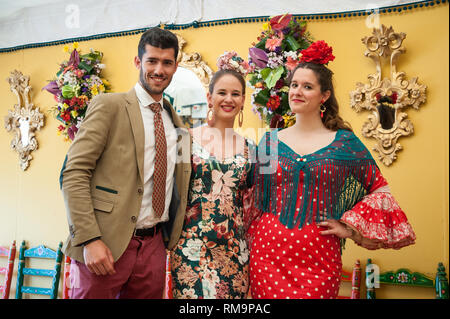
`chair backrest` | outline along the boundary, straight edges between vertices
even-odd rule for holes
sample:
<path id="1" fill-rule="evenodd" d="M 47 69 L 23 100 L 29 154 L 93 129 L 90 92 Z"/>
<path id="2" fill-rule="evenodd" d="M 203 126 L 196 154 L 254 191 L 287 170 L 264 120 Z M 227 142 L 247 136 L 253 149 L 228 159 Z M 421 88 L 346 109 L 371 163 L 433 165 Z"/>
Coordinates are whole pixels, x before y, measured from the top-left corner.
<path id="1" fill-rule="evenodd" d="M 436 276 L 435 280 L 436 298 L 437 299 L 449 299 L 449 283 L 443 263 L 439 262 Z"/>
<path id="2" fill-rule="evenodd" d="M 0 274 L 4 275 L 4 281 L 2 285 L 0 285 L 0 293 L 1 299 L 8 299 L 9 297 L 10 290 L 13 273 L 13 269 L 15 260 L 16 249 L 15 240 L 13 240 L 9 249 L 5 247 L 0 247 L 0 257 L 8 257 L 8 263 L 7 267 L 0 267 Z"/>
<path id="3" fill-rule="evenodd" d="M 351 295 L 349 296 L 338 295 L 337 299 L 360 299 L 361 274 L 360 261 L 356 260 L 353 268 L 351 272 L 344 269 L 342 270 L 341 277 L 341 284 L 342 286 L 342 282 L 351 282 Z"/>
<path id="4" fill-rule="evenodd" d="M 166 250 L 166 260 L 165 279 L 165 286 L 163 294 L 163 299 L 173 299 L 172 282 L 171 262 L 171 251 L 167 249 Z"/>
<path id="5" fill-rule="evenodd" d="M 69 279 L 70 272 L 70 269 L 71 259 L 69 256 L 65 256 L 64 270 L 63 277 L 63 299 L 69 299 L 70 277 Z"/>
<path id="6" fill-rule="evenodd" d="M 376 299 L 376 289 L 378 289 L 381 284 L 387 284 L 401 286 L 417 287 L 432 288 L 436 290 L 436 299 L 449 299 L 448 288 L 448 280 L 446 276 L 445 268 L 442 263 L 438 263 L 438 266 L 436 276 L 434 280 L 423 273 L 410 271 L 409 269 L 401 268 L 395 271 L 389 271 L 381 272 L 378 267 L 373 264 L 371 259 L 368 259 L 366 267 L 366 299 Z"/>
<path id="7" fill-rule="evenodd" d="M 22 299 L 23 293 L 37 294 L 42 295 L 48 295 L 52 299 L 56 299 L 58 291 L 61 266 L 62 256 L 62 241 L 59 245 L 57 251 L 55 251 L 42 245 L 28 249 L 26 247 L 25 241 L 23 241 L 20 248 L 16 292 L 16 299 Z M 52 278 L 52 285 L 50 288 L 36 287 L 23 286 L 24 278 L 25 275 L 32 276 L 43 276 Z M 26 261 L 31 258 L 39 258 L 50 259 L 55 261 L 54 269 L 45 269 L 27 268 L 25 267 Z"/>

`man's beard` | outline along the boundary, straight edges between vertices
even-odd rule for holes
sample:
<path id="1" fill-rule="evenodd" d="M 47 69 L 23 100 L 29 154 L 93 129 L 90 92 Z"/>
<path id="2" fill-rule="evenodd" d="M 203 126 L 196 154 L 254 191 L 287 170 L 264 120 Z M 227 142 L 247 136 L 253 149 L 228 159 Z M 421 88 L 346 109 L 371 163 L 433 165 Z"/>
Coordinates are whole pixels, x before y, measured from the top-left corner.
<path id="1" fill-rule="evenodd" d="M 157 90 L 153 88 L 149 85 L 144 77 L 144 75 L 142 69 L 140 69 L 140 74 L 139 79 L 140 77 L 140 82 L 144 89 L 150 94 L 162 94 L 167 87 L 162 88 L 164 89 L 158 90 Z"/>

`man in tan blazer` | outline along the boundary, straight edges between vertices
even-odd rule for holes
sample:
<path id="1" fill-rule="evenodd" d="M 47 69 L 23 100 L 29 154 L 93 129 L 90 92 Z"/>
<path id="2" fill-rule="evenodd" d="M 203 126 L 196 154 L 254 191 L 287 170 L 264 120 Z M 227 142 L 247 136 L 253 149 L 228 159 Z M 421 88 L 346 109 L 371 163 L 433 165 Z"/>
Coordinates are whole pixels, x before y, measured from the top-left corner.
<path id="1" fill-rule="evenodd" d="M 184 220 L 191 168 L 190 163 L 190 136 L 172 107 L 163 97 L 163 91 L 169 84 L 177 68 L 178 40 L 170 31 L 153 28 L 145 32 L 140 39 L 135 65 L 140 71 L 139 82 L 127 93 L 102 94 L 92 100 L 79 130 L 69 150 L 61 172 L 61 184 L 68 218 L 70 234 L 63 248 L 64 253 L 72 258 L 70 298 L 161 298 L 164 289 L 165 247 L 172 249 L 178 241 Z M 167 170 L 165 207 L 161 216 L 155 213 L 152 203 L 155 167 L 155 129 L 157 112 L 161 114 L 167 146 Z M 148 106 L 159 102 L 161 110 L 153 111 Z"/>

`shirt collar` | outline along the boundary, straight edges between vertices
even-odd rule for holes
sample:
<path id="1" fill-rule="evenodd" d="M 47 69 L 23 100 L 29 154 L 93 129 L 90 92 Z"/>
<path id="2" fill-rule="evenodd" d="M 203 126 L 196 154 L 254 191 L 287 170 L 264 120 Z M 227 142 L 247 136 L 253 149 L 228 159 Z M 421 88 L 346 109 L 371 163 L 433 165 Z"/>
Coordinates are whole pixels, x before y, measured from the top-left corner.
<path id="1" fill-rule="evenodd" d="M 140 105 L 145 107 L 151 104 L 156 102 L 159 103 L 163 108 L 163 101 L 162 97 L 159 101 L 155 101 L 142 86 L 138 81 L 135 86 L 136 95 L 140 104 Z"/>

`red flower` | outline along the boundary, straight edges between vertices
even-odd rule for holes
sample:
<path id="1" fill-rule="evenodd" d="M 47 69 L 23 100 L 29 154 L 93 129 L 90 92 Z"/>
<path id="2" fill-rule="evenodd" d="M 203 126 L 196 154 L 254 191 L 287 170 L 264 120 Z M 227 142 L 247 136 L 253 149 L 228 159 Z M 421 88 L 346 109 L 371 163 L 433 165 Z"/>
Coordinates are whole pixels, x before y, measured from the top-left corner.
<path id="1" fill-rule="evenodd" d="M 390 96 L 392 100 L 392 104 L 396 104 L 398 95 L 397 94 L 396 92 L 393 92 L 391 96 Z"/>
<path id="2" fill-rule="evenodd" d="M 375 95 L 376 97 L 377 102 L 379 102 L 381 98 L 382 97 L 380 93 L 378 93 Z"/>
<path id="3" fill-rule="evenodd" d="M 69 106 L 74 106 L 75 105 L 77 101 L 76 102 L 77 98 L 75 97 L 74 97 L 70 100 L 69 101 Z"/>
<path id="4" fill-rule="evenodd" d="M 332 53 L 332 48 L 328 46 L 326 42 L 322 40 L 313 43 L 306 49 L 301 51 L 302 57 L 300 58 L 300 62 L 311 62 L 319 64 L 327 64 L 329 61 L 333 61 L 335 58 Z"/>
<path id="5" fill-rule="evenodd" d="M 285 87 L 285 83 L 283 79 L 282 78 L 280 79 L 276 82 L 275 87 L 276 90 L 280 90 L 284 85 Z"/>
<path id="6" fill-rule="evenodd" d="M 277 109 L 280 105 L 280 97 L 277 95 L 270 97 L 268 103 L 267 101 L 267 106 L 269 109 L 273 111 Z"/>
<path id="7" fill-rule="evenodd" d="M 273 17 L 270 21 L 271 28 L 276 31 L 280 31 L 287 27 L 292 18 L 292 15 L 290 14 L 286 14 L 284 15 L 280 15 Z"/>
<path id="8" fill-rule="evenodd" d="M 61 118 L 66 122 L 69 122 L 71 118 L 70 113 L 66 111 L 65 111 L 61 114 Z"/>
<path id="9" fill-rule="evenodd" d="M 284 124 L 284 120 L 282 116 L 278 114 L 274 114 L 274 116 L 272 118 L 269 126 L 271 127 L 269 128 L 284 128 L 285 122 Z"/>

